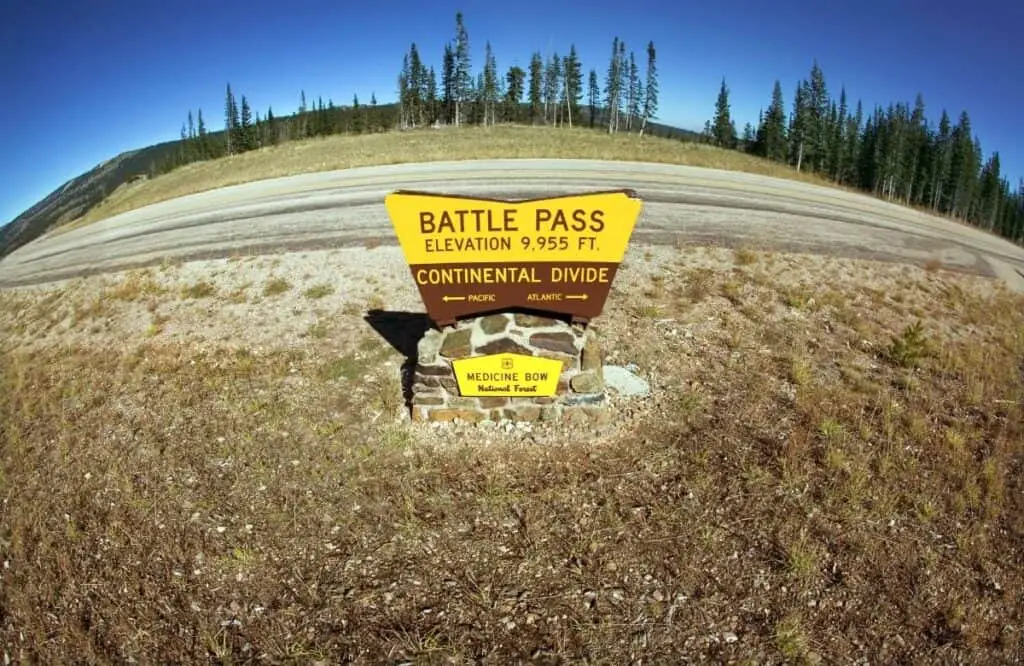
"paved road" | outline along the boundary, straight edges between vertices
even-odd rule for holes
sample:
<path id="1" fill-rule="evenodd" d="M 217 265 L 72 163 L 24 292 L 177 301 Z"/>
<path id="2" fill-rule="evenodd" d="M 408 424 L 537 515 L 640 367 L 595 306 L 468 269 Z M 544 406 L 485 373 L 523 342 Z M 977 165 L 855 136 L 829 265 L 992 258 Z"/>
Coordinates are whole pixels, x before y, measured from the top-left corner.
<path id="1" fill-rule="evenodd" d="M 158 263 L 168 258 L 188 259 L 354 245 L 373 238 L 396 242 L 382 202 L 386 193 L 399 189 L 506 198 L 527 198 L 629 187 L 637 191 L 646 203 L 631 242 L 702 244 L 755 247 L 919 263 L 935 259 L 952 268 L 1003 278 L 1015 288 L 1024 292 L 1024 249 L 982 231 L 861 195 L 784 180 L 732 172 L 669 165 L 581 160 L 483 160 L 369 167 L 275 179 L 193 195 L 135 210 L 70 232 L 42 237 L 0 260 L 0 287 L 31 284 Z"/>

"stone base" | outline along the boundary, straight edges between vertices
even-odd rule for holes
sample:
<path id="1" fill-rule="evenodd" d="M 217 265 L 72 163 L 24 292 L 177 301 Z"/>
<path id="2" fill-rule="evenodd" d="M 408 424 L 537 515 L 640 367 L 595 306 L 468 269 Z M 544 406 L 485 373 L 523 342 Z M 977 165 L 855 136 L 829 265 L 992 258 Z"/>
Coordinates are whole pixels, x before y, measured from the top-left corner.
<path id="1" fill-rule="evenodd" d="M 520 313 L 490 315 L 465 320 L 441 330 L 429 329 L 420 341 L 412 389 L 412 420 L 417 421 L 446 421 L 459 420 L 475 423 L 483 421 L 561 421 L 602 424 L 609 420 L 602 367 L 603 361 L 596 333 L 592 329 L 555 319 Z M 514 353 L 559 360 L 562 364 L 556 395 L 547 397 L 469 397 L 460 395 L 452 360 L 499 353 Z"/>

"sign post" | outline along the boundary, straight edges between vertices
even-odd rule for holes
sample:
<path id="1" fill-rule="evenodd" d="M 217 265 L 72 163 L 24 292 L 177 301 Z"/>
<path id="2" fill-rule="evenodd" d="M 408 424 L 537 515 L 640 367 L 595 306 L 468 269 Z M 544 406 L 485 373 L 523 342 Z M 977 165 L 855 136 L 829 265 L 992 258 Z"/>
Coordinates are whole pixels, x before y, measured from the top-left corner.
<path id="1" fill-rule="evenodd" d="M 428 331 L 420 342 L 413 391 L 413 418 L 417 420 L 536 420 L 576 414 L 601 420 L 605 403 L 599 344 L 589 322 L 601 314 L 641 210 L 641 201 L 631 189 L 519 201 L 511 201 L 400 191 L 387 195 L 384 203 L 427 311 L 439 330 Z"/>

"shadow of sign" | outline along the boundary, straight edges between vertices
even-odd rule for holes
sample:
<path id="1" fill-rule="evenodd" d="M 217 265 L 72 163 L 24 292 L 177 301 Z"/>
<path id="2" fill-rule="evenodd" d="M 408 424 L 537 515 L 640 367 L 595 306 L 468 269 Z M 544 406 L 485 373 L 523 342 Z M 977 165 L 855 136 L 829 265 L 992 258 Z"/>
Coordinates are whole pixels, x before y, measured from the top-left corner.
<path id="1" fill-rule="evenodd" d="M 370 310 L 364 319 L 377 333 L 405 358 L 401 368 L 401 379 L 403 398 L 407 406 L 412 404 L 412 383 L 418 356 L 417 349 L 418 342 L 433 325 L 429 317 L 424 313 L 378 310 Z"/>

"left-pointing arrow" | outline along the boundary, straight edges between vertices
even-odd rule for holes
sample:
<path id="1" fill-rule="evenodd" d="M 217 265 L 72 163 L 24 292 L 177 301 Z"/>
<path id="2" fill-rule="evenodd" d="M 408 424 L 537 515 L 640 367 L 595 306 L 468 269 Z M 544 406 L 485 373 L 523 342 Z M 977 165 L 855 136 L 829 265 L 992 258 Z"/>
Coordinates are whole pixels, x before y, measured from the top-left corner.
<path id="1" fill-rule="evenodd" d="M 462 301 L 466 300 L 466 296 L 449 296 L 445 296 L 441 299 L 445 302 L 458 301 Z"/>

